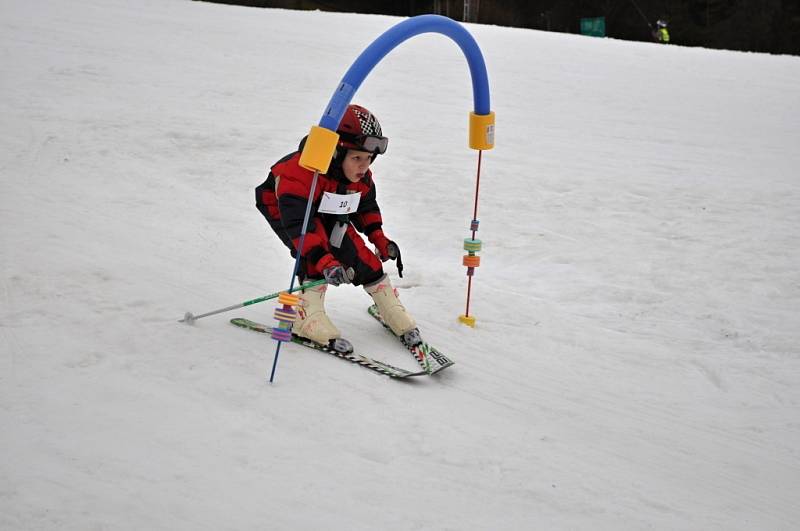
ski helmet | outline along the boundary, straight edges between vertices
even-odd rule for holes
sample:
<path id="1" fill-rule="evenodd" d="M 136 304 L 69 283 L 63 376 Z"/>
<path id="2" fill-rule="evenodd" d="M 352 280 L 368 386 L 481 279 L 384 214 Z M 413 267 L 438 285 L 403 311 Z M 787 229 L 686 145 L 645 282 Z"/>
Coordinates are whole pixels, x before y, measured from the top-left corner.
<path id="1" fill-rule="evenodd" d="M 663 19 L 659 19 L 657 22 L 657 26 L 660 27 L 664 28 L 667 27 L 667 21 Z"/>
<path id="2" fill-rule="evenodd" d="M 340 136 L 338 146 L 345 149 L 353 149 L 370 152 L 374 155 L 385 153 L 388 143 L 388 138 L 382 136 L 381 127 L 376 117 L 365 108 L 358 105 L 349 104 L 336 131 Z"/>

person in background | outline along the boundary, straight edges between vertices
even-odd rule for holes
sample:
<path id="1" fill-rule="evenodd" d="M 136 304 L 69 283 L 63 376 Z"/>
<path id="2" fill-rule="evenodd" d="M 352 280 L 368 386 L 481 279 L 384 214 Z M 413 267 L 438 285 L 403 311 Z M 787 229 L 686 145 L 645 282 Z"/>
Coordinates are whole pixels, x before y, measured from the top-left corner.
<path id="1" fill-rule="evenodd" d="M 669 32 L 667 27 L 668 25 L 665 19 L 659 19 L 656 23 L 656 29 L 653 30 L 653 36 L 656 41 L 665 44 L 669 44 L 670 40 Z"/>

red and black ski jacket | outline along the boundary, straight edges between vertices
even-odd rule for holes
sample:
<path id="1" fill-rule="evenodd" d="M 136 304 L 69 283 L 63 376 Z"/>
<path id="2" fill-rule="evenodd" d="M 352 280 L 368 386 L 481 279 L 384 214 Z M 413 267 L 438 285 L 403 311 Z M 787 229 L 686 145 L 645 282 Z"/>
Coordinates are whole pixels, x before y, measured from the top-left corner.
<path id="1" fill-rule="evenodd" d="M 376 198 L 376 190 L 370 169 L 360 181 L 353 183 L 346 179 L 339 168 L 333 167 L 328 174 L 319 174 L 308 225 L 301 255 L 320 271 L 338 263 L 331 253 L 328 236 L 339 216 L 317 212 L 324 192 L 343 194 L 360 192 L 361 196 L 357 211 L 349 215 L 349 220 L 358 231 L 366 235 L 370 242 L 383 249 L 388 241 L 382 230 L 382 217 Z M 273 165 L 266 181 L 256 188 L 256 205 L 275 231 L 290 249 L 298 249 L 307 203 L 313 177 L 313 172 L 299 166 L 300 150 L 285 157 Z"/>

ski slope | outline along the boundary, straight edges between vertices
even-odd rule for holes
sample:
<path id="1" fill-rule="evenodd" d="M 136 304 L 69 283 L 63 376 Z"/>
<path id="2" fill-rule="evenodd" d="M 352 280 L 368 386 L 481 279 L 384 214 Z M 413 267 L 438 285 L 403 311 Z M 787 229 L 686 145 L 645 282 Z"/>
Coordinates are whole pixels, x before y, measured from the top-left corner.
<path id="1" fill-rule="evenodd" d="M 466 282 L 460 242 L 469 235 L 477 155 L 467 148 L 467 117 L 473 103 L 468 68 L 458 47 L 443 35 L 419 35 L 397 48 L 376 67 L 353 99 L 376 113 L 392 145 L 373 165 L 387 233 L 403 250 L 404 279 L 386 267 L 426 338 L 457 362 L 438 377 L 401 383 L 293 344 L 283 347 L 274 385 L 266 384 L 275 348 L 273 341 L 227 324 L 236 315 L 271 323 L 272 302 L 182 325 L 175 320 L 244 301 L 288 287 L 293 261 L 254 207 L 253 191 L 270 164 L 291 151 L 319 118 L 338 81 L 362 49 L 401 18 L 237 7 L 177 0 L 0 0 L 0 530 L 234 530 L 251 529 L 436 530 L 547 529 L 791 530 L 800 527 L 800 272 L 800 58 L 666 46 L 468 24 L 485 57 L 497 120 L 496 148 L 483 154 L 478 237 L 485 242 L 473 287 L 474 330 L 455 322 L 464 309 Z M 412 369 L 415 362 L 365 313 L 371 299 L 359 288 L 344 286 L 329 290 L 328 313 L 361 353 Z"/>

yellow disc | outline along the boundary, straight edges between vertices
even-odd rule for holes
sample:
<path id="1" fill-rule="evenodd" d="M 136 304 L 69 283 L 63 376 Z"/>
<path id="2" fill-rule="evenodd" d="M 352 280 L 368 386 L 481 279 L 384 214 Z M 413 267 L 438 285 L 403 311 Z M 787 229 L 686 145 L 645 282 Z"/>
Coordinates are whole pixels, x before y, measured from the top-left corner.
<path id="1" fill-rule="evenodd" d="M 286 292 L 281 292 L 278 298 L 279 303 L 285 305 L 293 306 L 297 306 L 300 302 L 300 297 Z"/>

